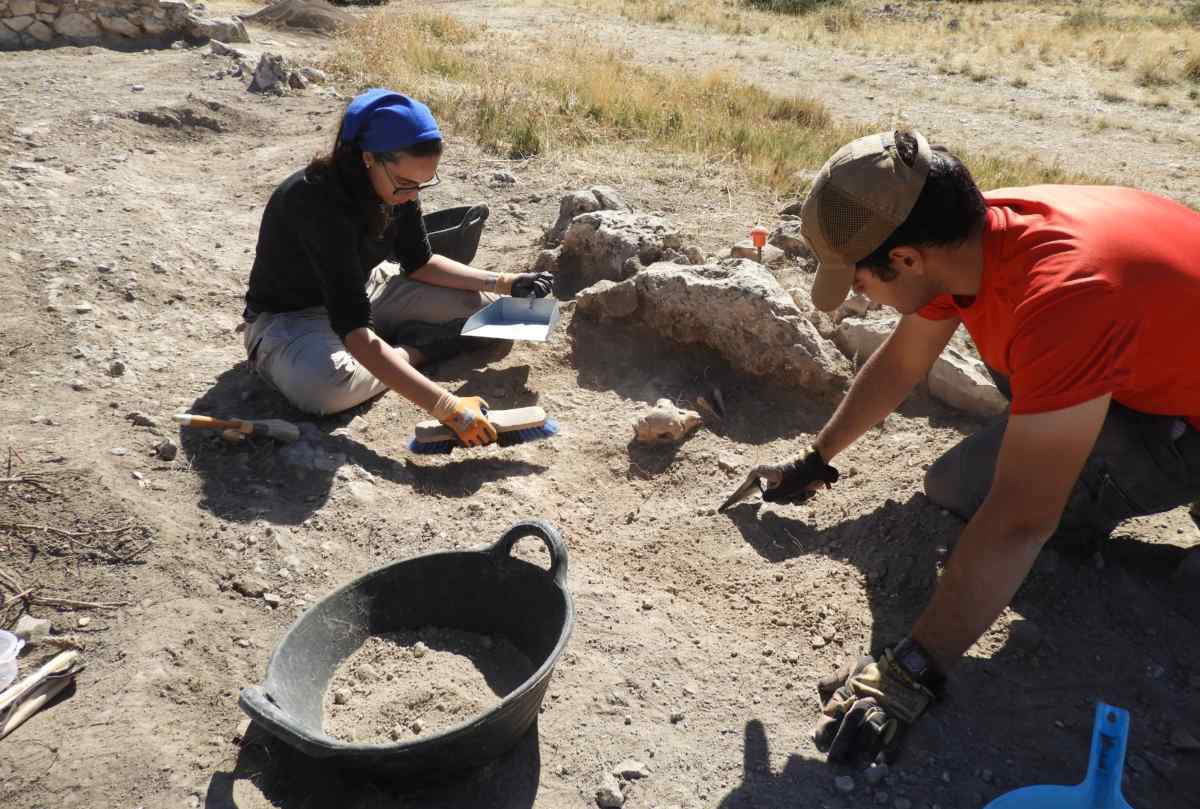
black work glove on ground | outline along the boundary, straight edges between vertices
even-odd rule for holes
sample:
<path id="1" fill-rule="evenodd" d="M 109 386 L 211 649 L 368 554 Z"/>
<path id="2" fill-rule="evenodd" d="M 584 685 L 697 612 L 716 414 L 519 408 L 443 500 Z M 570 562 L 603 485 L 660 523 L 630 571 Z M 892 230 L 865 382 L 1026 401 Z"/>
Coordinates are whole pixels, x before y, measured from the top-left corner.
<path id="1" fill-rule="evenodd" d="M 818 482 L 823 483 L 827 489 L 840 478 L 838 470 L 826 463 L 816 449 L 811 449 L 806 455 L 784 465 L 781 469 L 782 476 L 778 485 L 764 489 L 762 499 L 768 502 L 794 503 L 802 501 L 812 494 L 811 484 Z"/>
<path id="2" fill-rule="evenodd" d="M 511 295 L 515 297 L 530 298 L 542 298 L 550 294 L 553 288 L 553 275 L 547 271 L 539 273 L 525 273 L 519 274 L 512 284 Z"/>
<path id="3" fill-rule="evenodd" d="M 868 655 L 848 664 L 839 672 L 820 681 L 818 688 L 823 704 L 822 713 L 814 728 L 814 740 L 818 749 L 828 754 L 829 761 L 870 763 L 881 751 L 890 761 L 903 733 L 926 709 L 935 698 L 934 691 L 917 681 L 895 660 L 889 648 L 877 661 Z"/>

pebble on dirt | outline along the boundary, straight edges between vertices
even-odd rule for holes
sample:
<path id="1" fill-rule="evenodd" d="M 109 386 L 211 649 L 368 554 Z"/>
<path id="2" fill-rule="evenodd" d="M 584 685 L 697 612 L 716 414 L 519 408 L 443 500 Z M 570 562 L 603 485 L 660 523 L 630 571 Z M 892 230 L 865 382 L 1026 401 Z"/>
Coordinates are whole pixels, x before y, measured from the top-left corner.
<path id="1" fill-rule="evenodd" d="M 19 638 L 33 645 L 45 640 L 49 636 L 52 626 L 51 621 L 47 619 L 40 619 L 27 615 L 22 615 L 18 620 L 13 632 Z"/>
<path id="2" fill-rule="evenodd" d="M 177 445 L 172 441 L 168 439 L 160 443 L 156 448 L 156 454 L 161 460 L 168 461 L 174 460 L 178 451 Z"/>
<path id="3" fill-rule="evenodd" d="M 130 421 L 136 426 L 152 427 L 156 426 L 156 422 L 151 418 L 145 414 L 139 411 L 135 411 L 128 414 L 125 418 Z"/>
<path id="4" fill-rule="evenodd" d="M 873 764 L 865 771 L 864 776 L 867 783 L 872 786 L 877 786 L 888 775 L 889 769 L 888 764 Z"/>
<path id="5" fill-rule="evenodd" d="M 618 764 L 613 770 L 613 775 L 628 781 L 649 777 L 650 772 L 646 764 L 633 759 L 627 759 Z"/>
<path id="6" fill-rule="evenodd" d="M 852 792 L 855 788 L 855 783 L 852 777 L 846 775 L 835 777 L 835 787 L 839 792 L 847 794 Z"/>
<path id="7" fill-rule="evenodd" d="M 619 781 L 610 773 L 606 773 L 600 785 L 597 789 L 595 797 L 596 803 L 602 809 L 618 809 L 624 804 L 624 798 Z"/>
<path id="8" fill-rule="evenodd" d="M 244 596 L 254 598 L 261 597 L 267 590 L 267 585 L 262 581 L 256 578 L 248 576 L 244 576 L 234 580 L 232 584 L 233 589 Z"/>

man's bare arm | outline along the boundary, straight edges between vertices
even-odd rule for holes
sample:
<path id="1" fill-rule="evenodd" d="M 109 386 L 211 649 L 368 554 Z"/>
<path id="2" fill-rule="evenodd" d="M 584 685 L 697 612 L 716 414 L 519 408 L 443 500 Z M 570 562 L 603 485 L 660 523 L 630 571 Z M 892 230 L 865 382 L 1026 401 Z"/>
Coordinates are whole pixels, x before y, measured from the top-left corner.
<path id="1" fill-rule="evenodd" d="M 1055 531 L 1066 503 L 1104 423 L 1111 397 L 1106 395 L 1073 407 L 1048 413 L 1010 417 L 999 455 L 994 483 L 985 501 L 965 528 L 931 602 L 913 628 L 912 635 L 945 673 L 1000 615 L 1028 573 L 1044 543 Z"/>
<path id="2" fill-rule="evenodd" d="M 830 420 L 820 432 L 814 444 L 826 463 L 896 409 L 929 371 L 959 325 L 958 318 L 936 321 L 916 315 L 905 315 L 899 322 L 893 332 L 870 358 L 856 376 L 849 390 Z"/>

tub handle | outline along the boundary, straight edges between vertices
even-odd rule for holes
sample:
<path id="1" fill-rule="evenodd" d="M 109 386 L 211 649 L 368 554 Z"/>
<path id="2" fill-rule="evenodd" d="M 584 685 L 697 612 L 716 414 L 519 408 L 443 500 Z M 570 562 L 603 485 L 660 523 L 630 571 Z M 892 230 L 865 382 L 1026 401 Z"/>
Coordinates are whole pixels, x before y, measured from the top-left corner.
<path id="1" fill-rule="evenodd" d="M 546 545 L 551 559 L 549 572 L 556 584 L 565 589 L 568 569 L 568 558 L 566 546 L 558 530 L 546 520 L 532 519 L 519 522 L 510 527 L 497 543 L 493 546 L 492 551 L 497 557 L 505 557 L 509 556 L 516 541 L 526 537 L 535 536 L 542 539 Z"/>
<path id="2" fill-rule="evenodd" d="M 485 204 L 479 204 L 471 206 L 464 216 L 461 227 L 465 229 L 473 227 L 484 222 L 488 219 L 490 212 L 489 207 Z"/>

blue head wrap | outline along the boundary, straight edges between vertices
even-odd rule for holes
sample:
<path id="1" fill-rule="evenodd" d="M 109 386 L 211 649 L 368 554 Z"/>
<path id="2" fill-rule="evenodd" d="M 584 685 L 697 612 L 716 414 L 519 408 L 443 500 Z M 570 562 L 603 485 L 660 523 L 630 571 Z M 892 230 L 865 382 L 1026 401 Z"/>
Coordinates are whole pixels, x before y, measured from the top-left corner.
<path id="1" fill-rule="evenodd" d="M 344 143 L 356 143 L 361 150 L 368 152 L 388 152 L 406 149 L 418 143 L 442 138 L 430 109 L 426 105 L 407 96 L 380 88 L 372 88 L 357 96 L 350 103 L 342 120 L 341 139 Z"/>

